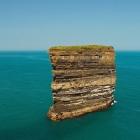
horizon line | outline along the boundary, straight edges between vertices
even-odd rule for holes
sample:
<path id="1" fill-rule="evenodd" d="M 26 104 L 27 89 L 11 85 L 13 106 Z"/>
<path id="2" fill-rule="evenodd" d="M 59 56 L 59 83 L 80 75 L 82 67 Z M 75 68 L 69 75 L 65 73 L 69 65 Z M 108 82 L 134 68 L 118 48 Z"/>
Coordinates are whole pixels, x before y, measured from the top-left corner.
<path id="1" fill-rule="evenodd" d="M 50 49 L 48 48 L 46 49 L 36 50 L 30 49 L 32 50 L 0 50 L 0 52 L 28 52 L 33 51 L 31 52 L 35 51 L 33 52 L 42 51 L 48 51 Z M 116 49 L 118 50 L 115 49 L 114 50 L 118 52 L 118 51 L 140 51 L 140 49 L 138 50 L 137 49 L 135 50 L 136 49 L 132 50 L 131 49 L 125 50 L 127 49 L 122 50 L 118 49 L 120 50 Z"/>

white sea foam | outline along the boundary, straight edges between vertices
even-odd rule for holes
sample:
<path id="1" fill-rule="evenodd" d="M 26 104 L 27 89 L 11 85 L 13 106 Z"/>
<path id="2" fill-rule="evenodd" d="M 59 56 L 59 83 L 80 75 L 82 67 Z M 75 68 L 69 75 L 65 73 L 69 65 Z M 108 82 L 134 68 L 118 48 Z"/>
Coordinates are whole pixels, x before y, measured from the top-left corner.
<path id="1" fill-rule="evenodd" d="M 112 106 L 118 102 L 115 100 L 113 100 L 115 101 L 111 103 L 111 107 Z"/>

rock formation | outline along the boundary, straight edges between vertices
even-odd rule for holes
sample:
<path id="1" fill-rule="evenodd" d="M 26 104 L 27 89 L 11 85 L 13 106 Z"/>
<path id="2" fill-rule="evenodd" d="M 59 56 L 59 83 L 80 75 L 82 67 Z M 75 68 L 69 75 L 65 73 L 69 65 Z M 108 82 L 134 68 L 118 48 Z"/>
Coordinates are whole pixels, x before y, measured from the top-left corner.
<path id="1" fill-rule="evenodd" d="M 49 53 L 52 65 L 53 71 L 52 69 L 53 75 L 52 89 L 53 101 L 53 106 L 49 108 L 48 117 L 53 120 L 59 120 L 63 119 L 76 117 L 84 114 L 90 112 L 98 111 L 107 108 L 113 104 L 114 98 L 113 94 L 115 83 L 115 77 L 114 50 L 112 46 L 87 45 L 89 46 L 68 46 L 64 47 L 64 46 L 53 47 L 49 49 Z"/>

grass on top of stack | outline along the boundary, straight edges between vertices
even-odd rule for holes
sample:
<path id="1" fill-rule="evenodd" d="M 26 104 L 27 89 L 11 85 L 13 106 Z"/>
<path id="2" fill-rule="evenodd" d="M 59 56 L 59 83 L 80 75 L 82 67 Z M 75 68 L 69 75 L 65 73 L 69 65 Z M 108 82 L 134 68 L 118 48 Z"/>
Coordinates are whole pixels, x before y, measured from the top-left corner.
<path id="1" fill-rule="evenodd" d="M 112 46 L 102 45 L 80 45 L 74 46 L 76 45 L 72 46 L 65 46 L 61 45 L 59 46 L 53 46 L 49 49 L 50 51 L 55 50 L 65 50 L 63 51 L 67 50 L 65 51 L 72 50 L 76 50 L 87 49 L 92 50 L 90 49 L 99 50 L 105 50 L 103 51 L 108 50 L 108 51 L 113 50 L 113 47 Z"/>

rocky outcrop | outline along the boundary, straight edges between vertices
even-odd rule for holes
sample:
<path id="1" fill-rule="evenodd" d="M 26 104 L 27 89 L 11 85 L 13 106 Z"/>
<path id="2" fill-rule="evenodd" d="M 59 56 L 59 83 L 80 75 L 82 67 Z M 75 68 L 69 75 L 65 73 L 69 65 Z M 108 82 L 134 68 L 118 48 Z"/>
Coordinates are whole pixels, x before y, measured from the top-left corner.
<path id="1" fill-rule="evenodd" d="M 113 47 L 109 46 L 87 45 L 89 46 L 71 46 L 73 47 L 68 46 L 64 47 L 64 46 L 53 47 L 49 49 L 49 53 L 52 65 L 53 79 L 52 86 L 53 104 L 50 108 L 48 113 L 48 117 L 53 120 L 59 120 L 63 119 L 76 117 L 82 115 L 86 113 L 100 110 L 105 109 L 112 105 L 114 101 L 114 97 L 113 95 L 115 83 L 115 72 L 114 55 L 114 51 Z"/>

